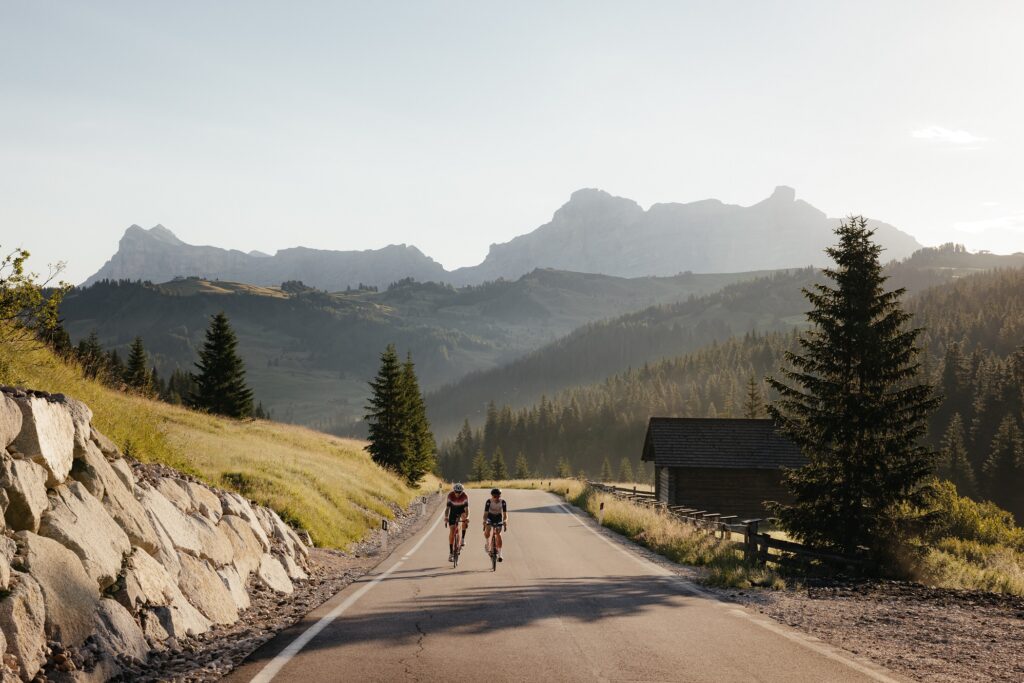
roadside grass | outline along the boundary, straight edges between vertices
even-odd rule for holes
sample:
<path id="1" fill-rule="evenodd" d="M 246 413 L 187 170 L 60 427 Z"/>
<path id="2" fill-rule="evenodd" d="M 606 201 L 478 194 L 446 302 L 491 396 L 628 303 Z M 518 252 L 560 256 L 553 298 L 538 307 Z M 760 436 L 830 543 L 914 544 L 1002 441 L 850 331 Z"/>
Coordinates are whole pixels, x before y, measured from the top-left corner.
<path id="1" fill-rule="evenodd" d="M 0 383 L 65 394 L 86 402 L 93 411 L 95 427 L 113 440 L 125 453 L 145 462 L 161 463 L 195 476 L 212 485 L 238 492 L 255 501 L 272 508 L 290 523 L 308 530 L 317 545 L 344 549 L 377 527 L 381 517 L 393 518 L 393 506 L 405 507 L 417 496 L 437 489 L 438 480 L 430 475 L 417 490 L 406 486 L 401 479 L 373 463 L 363 449 L 364 442 L 334 437 L 305 428 L 266 421 L 239 421 L 220 418 L 111 389 L 85 377 L 76 365 L 66 363 L 44 348 L 16 352 L 0 347 Z"/>
<path id="2" fill-rule="evenodd" d="M 702 581 L 710 586 L 737 588 L 765 587 L 775 589 L 785 588 L 785 581 L 773 570 L 744 563 L 741 546 L 733 541 L 719 541 L 659 511 L 634 504 L 612 495 L 595 491 L 577 479 L 545 479 L 541 480 L 511 480 L 476 482 L 467 486 L 531 489 L 546 490 L 561 496 L 596 519 L 601 519 L 602 525 L 677 563 L 701 567 L 706 569 Z M 604 502 L 603 518 L 599 516 Z"/>

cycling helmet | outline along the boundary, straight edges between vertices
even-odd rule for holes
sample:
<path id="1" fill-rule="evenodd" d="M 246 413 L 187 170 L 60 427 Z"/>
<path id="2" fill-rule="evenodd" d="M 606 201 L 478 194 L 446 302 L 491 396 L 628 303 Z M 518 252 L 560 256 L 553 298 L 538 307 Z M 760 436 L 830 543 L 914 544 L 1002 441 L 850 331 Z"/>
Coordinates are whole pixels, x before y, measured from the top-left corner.
<path id="1" fill-rule="evenodd" d="M 461 493 L 464 489 L 463 484 L 459 483 L 455 483 L 453 487 L 453 491 Z"/>
<path id="2" fill-rule="evenodd" d="M 493 488 L 490 492 L 492 496 L 500 496 L 501 494 L 501 490 L 497 488 Z"/>

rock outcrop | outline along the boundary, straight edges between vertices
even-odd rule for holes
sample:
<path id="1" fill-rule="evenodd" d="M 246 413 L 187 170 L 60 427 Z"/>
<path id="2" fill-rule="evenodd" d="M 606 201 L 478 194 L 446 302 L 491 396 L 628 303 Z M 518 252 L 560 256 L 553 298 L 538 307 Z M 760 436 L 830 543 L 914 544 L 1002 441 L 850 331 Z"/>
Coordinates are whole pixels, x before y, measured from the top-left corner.
<path id="1" fill-rule="evenodd" d="M 92 412 L 85 404 L 64 395 L 0 388 L 0 596 L 0 680 L 32 680 L 52 672 L 78 679 L 101 680 L 120 675 L 122 666 L 144 666 L 151 651 L 165 647 L 164 641 L 199 635 L 218 625 L 233 624 L 250 605 L 249 589 L 268 587 L 281 594 L 292 593 L 295 581 L 306 580 L 308 548 L 302 537 L 271 510 L 255 505 L 238 494 L 216 490 L 162 467 L 157 474 L 124 458 L 115 444 L 92 426 Z"/>

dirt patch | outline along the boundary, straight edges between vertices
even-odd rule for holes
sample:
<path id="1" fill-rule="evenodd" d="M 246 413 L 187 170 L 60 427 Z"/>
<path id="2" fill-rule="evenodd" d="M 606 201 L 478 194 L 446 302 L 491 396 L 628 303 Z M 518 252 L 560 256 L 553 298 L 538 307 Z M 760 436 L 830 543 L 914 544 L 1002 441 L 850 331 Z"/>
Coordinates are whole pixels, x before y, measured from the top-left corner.
<path id="1" fill-rule="evenodd" d="M 937 589 L 910 583 L 873 581 L 852 583 L 816 582 L 798 590 L 776 591 L 720 591 L 724 596 L 776 620 L 850 652 L 866 657 L 885 667 L 917 680 L 941 682 L 1024 681 L 1024 598 L 973 591 Z"/>
<path id="2" fill-rule="evenodd" d="M 164 651 L 152 653 L 148 664 L 142 667 L 125 668 L 122 676 L 113 680 L 130 681 L 170 681 L 194 683 L 218 680 L 233 670 L 254 651 L 281 631 L 301 620 L 304 616 L 376 566 L 382 559 L 383 531 L 377 530 L 348 553 L 318 548 L 310 550 L 308 580 L 295 582 L 295 593 L 284 597 L 249 580 L 251 606 L 235 624 L 216 628 L 198 637 L 172 641 Z M 398 510 L 389 530 L 388 547 L 392 549 L 417 532 L 437 512 L 441 499 L 438 494 L 428 497 L 425 516 L 419 501 L 406 510 Z"/>

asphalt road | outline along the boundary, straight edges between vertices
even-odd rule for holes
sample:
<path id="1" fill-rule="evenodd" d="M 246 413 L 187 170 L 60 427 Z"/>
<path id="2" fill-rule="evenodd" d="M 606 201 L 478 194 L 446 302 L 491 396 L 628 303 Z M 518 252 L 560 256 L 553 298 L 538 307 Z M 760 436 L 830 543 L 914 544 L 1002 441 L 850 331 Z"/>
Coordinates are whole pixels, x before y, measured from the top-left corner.
<path id="1" fill-rule="evenodd" d="M 895 681 L 904 679 L 733 605 L 718 600 L 635 553 L 546 492 L 507 491 L 510 514 L 504 560 L 493 573 L 483 547 L 480 519 L 485 491 L 471 491 L 471 524 L 464 553 L 457 570 L 447 562 L 447 529 L 433 521 L 372 571 L 255 653 L 227 681 L 289 682 L 338 681 L 432 681 L 466 679 L 499 681 L 782 681 L 788 683 L 837 681 Z"/>

